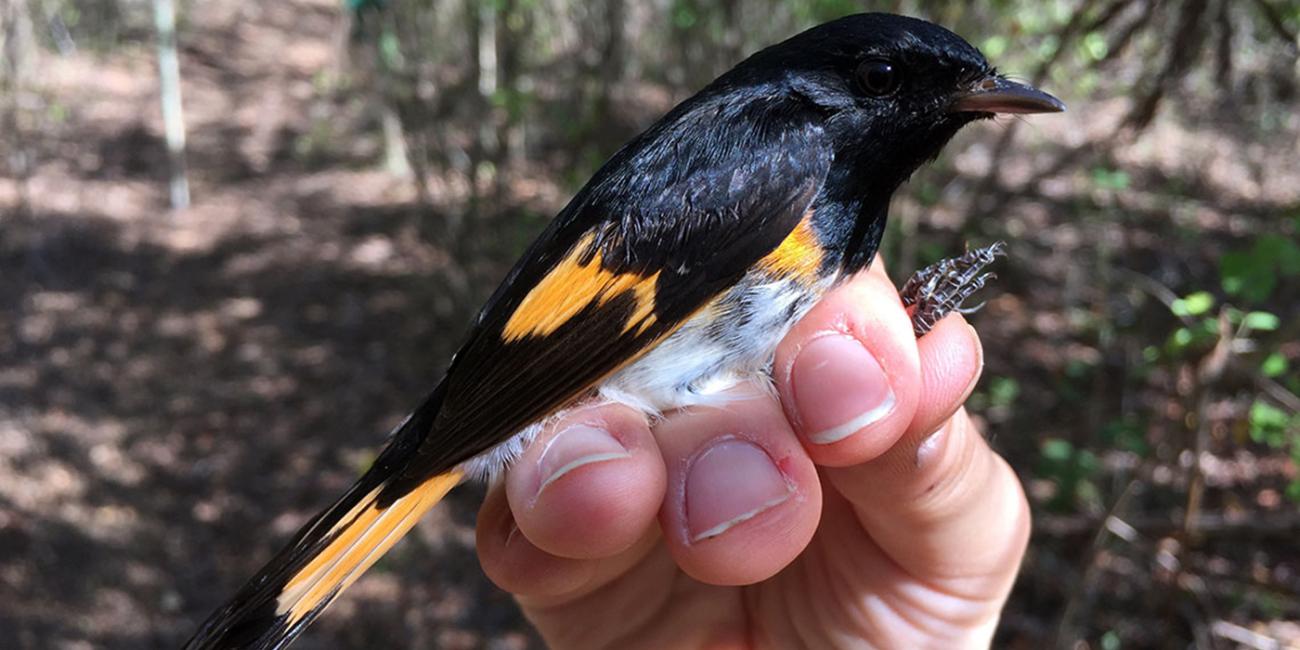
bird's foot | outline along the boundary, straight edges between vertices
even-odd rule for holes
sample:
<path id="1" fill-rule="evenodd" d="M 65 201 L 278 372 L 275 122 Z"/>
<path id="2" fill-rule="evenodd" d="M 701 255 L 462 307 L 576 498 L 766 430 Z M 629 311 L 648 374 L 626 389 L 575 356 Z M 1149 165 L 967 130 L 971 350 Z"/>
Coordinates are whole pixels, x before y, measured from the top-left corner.
<path id="1" fill-rule="evenodd" d="M 960 256 L 946 259 L 918 271 L 903 285 L 900 295 L 905 306 L 914 307 L 911 318 L 915 335 L 919 338 L 930 331 L 939 320 L 953 311 L 965 314 L 973 313 L 982 307 L 983 303 L 970 307 L 962 306 L 966 299 L 984 287 L 987 281 L 996 277 L 994 273 L 982 273 L 983 269 L 999 257 L 1005 255 L 1005 243 L 997 242 L 989 246 L 968 251 Z"/>

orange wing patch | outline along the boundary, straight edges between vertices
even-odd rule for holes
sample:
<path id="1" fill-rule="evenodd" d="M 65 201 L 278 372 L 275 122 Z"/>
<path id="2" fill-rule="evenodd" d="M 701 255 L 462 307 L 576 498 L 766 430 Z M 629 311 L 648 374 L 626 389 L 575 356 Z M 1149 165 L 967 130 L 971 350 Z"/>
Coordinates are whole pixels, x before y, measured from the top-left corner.
<path id="1" fill-rule="evenodd" d="M 600 251 L 592 252 L 588 260 L 583 259 L 593 246 L 594 236 L 589 234 L 581 239 L 566 256 L 526 295 L 505 325 L 502 335 L 507 342 L 529 337 L 549 335 L 592 304 L 603 305 L 615 297 L 631 292 L 635 300 L 635 307 L 625 323 L 624 332 L 635 330 L 642 332 L 654 322 L 655 289 L 659 274 L 615 273 L 602 268 Z"/>
<path id="2" fill-rule="evenodd" d="M 802 280 L 810 280 L 814 278 L 822 262 L 822 250 L 816 234 L 811 224 L 812 211 L 808 210 L 793 231 L 785 238 L 777 248 L 760 260 L 759 265 L 777 276 L 793 276 Z"/>
<path id="3" fill-rule="evenodd" d="M 383 486 L 379 486 L 341 518 L 328 534 L 333 538 L 313 559 L 290 579 L 277 599 L 277 615 L 287 616 L 290 626 L 329 602 L 354 581 L 409 530 L 423 514 L 439 502 L 464 476 L 459 470 L 432 477 L 387 507 L 382 509 L 376 502 Z"/>

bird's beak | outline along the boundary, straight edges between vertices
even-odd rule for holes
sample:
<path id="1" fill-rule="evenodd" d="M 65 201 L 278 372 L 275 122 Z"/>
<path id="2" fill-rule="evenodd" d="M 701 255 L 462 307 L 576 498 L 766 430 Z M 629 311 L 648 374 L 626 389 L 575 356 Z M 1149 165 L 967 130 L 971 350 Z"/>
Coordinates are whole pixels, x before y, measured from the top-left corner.
<path id="1" fill-rule="evenodd" d="M 1065 104 L 1055 97 L 1029 85 L 1015 82 L 995 74 L 977 82 L 968 90 L 957 93 L 947 111 L 953 113 L 970 112 L 1004 114 L 1021 114 L 1061 112 L 1066 109 Z"/>

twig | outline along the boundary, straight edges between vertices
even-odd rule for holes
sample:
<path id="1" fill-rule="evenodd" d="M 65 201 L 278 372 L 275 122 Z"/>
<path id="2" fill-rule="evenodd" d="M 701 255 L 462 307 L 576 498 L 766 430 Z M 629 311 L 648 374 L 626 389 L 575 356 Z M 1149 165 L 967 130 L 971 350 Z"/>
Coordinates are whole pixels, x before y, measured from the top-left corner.
<path id="1" fill-rule="evenodd" d="M 1200 536 L 1230 537 L 1238 535 L 1249 537 L 1273 537 L 1288 538 L 1300 534 L 1300 513 L 1271 513 L 1266 517 L 1229 516 L 1219 512 L 1202 512 L 1197 522 L 1197 529 Z M 1109 515 L 1103 516 L 1076 515 L 1068 516 L 1037 516 L 1034 526 L 1034 535 L 1057 538 L 1072 537 L 1099 530 L 1099 526 L 1110 531 Z M 1126 517 L 1123 521 L 1124 539 L 1130 538 L 1134 532 L 1144 538 L 1165 536 L 1178 530 L 1182 523 L 1167 515 L 1147 516 L 1138 515 Z"/>
<path id="2" fill-rule="evenodd" d="M 1109 43 L 1106 55 L 1097 63 L 1100 67 L 1120 57 L 1132 42 L 1137 33 L 1150 23 L 1161 0 L 1150 0 L 1145 3 L 1145 10 L 1125 28 L 1114 40 Z"/>
<path id="3" fill-rule="evenodd" d="M 1195 409 L 1195 426 L 1192 445 L 1193 459 L 1189 469 L 1191 473 L 1183 522 L 1183 532 L 1185 536 L 1195 535 L 1204 491 L 1204 474 L 1200 460 L 1207 451 L 1211 434 L 1210 411 L 1214 387 L 1219 383 L 1234 355 L 1232 343 L 1236 340 L 1226 306 L 1220 309 L 1217 321 L 1218 340 L 1212 351 L 1198 363 L 1192 403 Z"/>
<path id="4" fill-rule="evenodd" d="M 1174 309 L 1174 304 L 1179 298 L 1176 293 L 1162 283 L 1146 275 L 1130 269 L 1120 268 L 1119 273 L 1127 277 L 1135 283 L 1137 287 L 1141 289 L 1164 304 L 1186 327 L 1191 328 L 1196 325 L 1195 321 L 1189 316 L 1177 313 Z"/>
<path id="5" fill-rule="evenodd" d="M 1264 16 L 1266 21 L 1278 36 L 1287 41 L 1294 56 L 1300 55 L 1300 39 L 1297 38 L 1297 34 L 1291 32 L 1287 27 L 1282 17 L 1275 8 L 1266 0 L 1255 0 L 1256 5 Z"/>
<path id="6" fill-rule="evenodd" d="M 1000 184 L 1000 163 L 1007 153 L 1016 134 L 1020 122 L 1011 122 L 1003 132 L 993 147 L 989 167 L 972 192 L 972 203 L 966 213 L 973 215 L 978 215 L 984 212 L 976 202 L 981 197 L 992 194 L 991 190 Z M 1074 11 L 1070 19 L 1056 34 L 1057 46 L 1039 65 L 1029 80 L 1034 85 L 1041 84 L 1046 77 L 1050 68 L 1069 47 L 1074 36 L 1083 24 L 1085 18 L 1095 4 L 1097 0 L 1082 0 L 1079 7 Z M 1103 15 L 1110 13 L 1109 8 Z"/>
<path id="7" fill-rule="evenodd" d="M 1210 631 L 1214 636 L 1258 650 L 1281 650 L 1282 646 L 1281 642 L 1276 639 L 1260 634 L 1249 629 L 1225 620 L 1215 620 L 1210 627 Z"/>
<path id="8" fill-rule="evenodd" d="M 1274 380 L 1257 373 L 1255 374 L 1255 382 L 1259 389 L 1290 410 L 1294 413 L 1300 413 L 1300 397 L 1291 392 L 1286 388 Z"/>
<path id="9" fill-rule="evenodd" d="M 1164 65 L 1156 75 L 1148 92 L 1135 103 L 1133 108 L 1123 123 L 1134 135 L 1144 130 L 1155 117 L 1162 99 L 1171 88 L 1176 80 L 1182 77 L 1194 62 L 1199 49 L 1196 45 L 1203 30 L 1204 18 L 1208 8 L 1208 0 L 1187 0 L 1179 15 L 1167 53 Z"/>
<path id="10" fill-rule="evenodd" d="M 1053 647 L 1066 647 L 1066 640 L 1076 638 L 1078 634 L 1070 634 L 1080 610 L 1086 606 L 1090 608 L 1092 598 L 1088 586 L 1095 578 L 1098 570 L 1097 557 L 1102 544 L 1107 536 L 1111 534 L 1108 522 L 1113 518 L 1117 518 L 1116 514 L 1126 507 L 1138 484 L 1138 479 L 1131 479 L 1100 521 L 1093 524 L 1094 534 L 1087 553 L 1088 564 L 1080 583 L 1080 588 L 1074 590 L 1064 608 L 1057 628 Z"/>

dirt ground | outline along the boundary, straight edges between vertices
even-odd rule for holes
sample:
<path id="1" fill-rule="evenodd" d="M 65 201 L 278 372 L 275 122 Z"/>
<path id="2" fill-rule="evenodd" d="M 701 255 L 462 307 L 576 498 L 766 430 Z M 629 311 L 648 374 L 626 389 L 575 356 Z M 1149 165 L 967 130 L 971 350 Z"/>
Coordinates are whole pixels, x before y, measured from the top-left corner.
<path id="1" fill-rule="evenodd" d="M 43 56 L 39 84 L 46 109 L 3 144 L 31 153 L 30 176 L 0 181 L 0 648 L 174 648 L 299 527 L 360 474 L 386 433 L 436 380 L 476 308 L 528 238 L 567 197 L 544 173 L 521 170 L 488 218 L 522 232 L 455 246 L 431 244 L 420 224 L 464 211 L 465 187 L 435 179 L 433 206 L 418 205 L 411 183 L 379 169 L 375 130 L 347 134 L 322 165 L 297 155 L 315 130 L 353 114 L 348 102 L 320 91 L 320 76 L 338 64 L 338 19 L 331 1 L 297 0 L 280 3 L 195 3 L 181 54 L 194 207 L 178 213 L 166 209 L 165 164 L 152 55 L 146 48 Z M 1097 311 L 1132 329 L 1161 311 L 1151 303 L 1104 293 L 1127 282 L 1096 275 L 1131 270 L 1182 287 L 1214 283 L 1214 260 L 1265 218 L 1300 213 L 1300 182 L 1293 162 L 1300 121 L 1293 114 L 1275 141 L 1243 144 L 1213 130 L 1163 119 L 1141 141 L 1106 154 L 1142 188 L 1180 187 L 1178 202 L 1156 189 L 1118 194 L 1087 183 L 1097 147 L 1118 121 L 1120 100 L 1073 105 L 1068 117 L 1019 124 L 1014 157 L 993 159 L 992 144 L 1009 123 L 975 128 L 950 149 L 951 168 L 928 181 L 963 197 L 928 207 L 909 197 L 897 209 L 945 252 L 958 250 L 963 238 L 1009 238 L 1013 255 L 977 325 L 985 337 L 988 368 L 978 411 L 992 438 L 1022 473 L 1037 504 L 1049 501 L 1053 487 L 1034 473 L 1041 438 L 1075 439 L 1106 424 L 1103 412 L 1174 409 L 1149 435 L 1167 453 L 1142 466 L 1140 493 L 1120 514 L 1151 523 L 1141 552 L 1112 551 L 1094 541 L 1106 512 L 1040 516 L 1034 549 L 1000 636 L 1009 647 L 1041 647 L 1057 636 L 1066 615 L 1142 628 L 1122 612 L 1138 601 L 1160 621 L 1133 633 L 1150 648 L 1186 633 L 1179 597 L 1150 606 L 1151 595 L 1185 591 L 1158 577 L 1126 582 L 1126 570 L 1148 577 L 1165 540 L 1160 516 L 1181 504 L 1180 441 L 1178 399 L 1160 392 L 1179 378 L 1146 379 L 1146 392 L 1128 391 L 1133 349 L 1115 349 L 1076 324 Z M 481 575 L 472 544 L 479 489 L 460 490 L 333 607 L 296 647 L 525 648 L 539 645 L 512 602 Z M 1209 509 L 1224 523 L 1181 558 L 1198 563 L 1217 617 L 1284 638 L 1300 611 L 1300 523 L 1294 506 L 1276 495 L 1297 468 L 1281 454 L 1231 445 L 1226 437 L 1211 449 Z M 1232 581 L 1247 581 L 1272 597 L 1274 617 L 1233 600 Z M 963 198 L 993 163 L 1002 171 L 982 205 Z M 1017 379 L 1016 408 L 998 402 L 988 380 Z M 1116 452 L 1102 458 L 1116 477 L 1139 461 Z M 1081 384 L 1066 379 L 1081 364 L 1097 371 Z M 1262 516 L 1277 526 L 1245 527 L 1233 523 Z M 914 262 L 928 251 L 902 248 L 896 257 Z M 1281 305 L 1285 318 L 1300 317 L 1294 305 Z"/>

